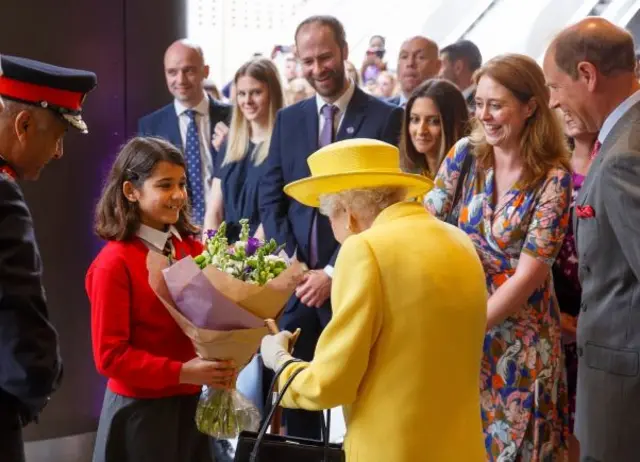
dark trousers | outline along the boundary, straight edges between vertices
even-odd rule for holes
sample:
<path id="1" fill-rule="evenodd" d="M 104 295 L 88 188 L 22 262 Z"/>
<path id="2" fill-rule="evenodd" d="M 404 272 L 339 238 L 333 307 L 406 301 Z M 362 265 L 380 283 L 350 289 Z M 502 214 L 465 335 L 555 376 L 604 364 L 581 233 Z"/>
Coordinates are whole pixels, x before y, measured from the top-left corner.
<path id="1" fill-rule="evenodd" d="M 25 462 L 24 448 L 22 434 L 22 426 L 17 413 L 8 411 L 0 407 L 0 460 L 3 462 Z"/>
<path id="2" fill-rule="evenodd" d="M 0 462 L 24 462 L 25 458 L 22 429 L 23 427 L 23 420 L 20 413 L 19 406 L 16 399 L 12 397 L 7 393 L 0 389 Z"/>
<path id="3" fill-rule="evenodd" d="M 298 328 L 302 329 L 301 334 L 294 348 L 293 356 L 306 361 L 312 361 L 318 339 L 322 331 L 331 318 L 331 310 L 329 301 L 320 309 L 304 305 L 294 295 L 289 302 L 279 322 L 279 328 L 293 332 Z M 312 411 L 284 409 L 283 418 L 289 436 L 293 436 L 321 440 L 322 412 Z M 265 370 L 265 376 L 263 382 L 265 389 L 271 384 L 273 377 L 273 372 Z M 264 403 L 271 403 L 271 397 L 267 397 Z"/>

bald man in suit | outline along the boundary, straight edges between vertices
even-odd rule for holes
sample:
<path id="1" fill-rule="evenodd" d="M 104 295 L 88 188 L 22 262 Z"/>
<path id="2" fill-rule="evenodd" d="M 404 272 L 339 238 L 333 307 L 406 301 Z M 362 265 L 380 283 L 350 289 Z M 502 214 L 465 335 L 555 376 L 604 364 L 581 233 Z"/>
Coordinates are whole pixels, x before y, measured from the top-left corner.
<path id="1" fill-rule="evenodd" d="M 401 91 L 398 95 L 389 99 L 388 102 L 398 106 L 404 107 L 408 99 L 415 88 L 423 82 L 438 75 L 441 65 L 438 46 L 434 41 L 422 36 L 416 36 L 406 40 L 401 47 L 398 59 L 397 72 Z"/>

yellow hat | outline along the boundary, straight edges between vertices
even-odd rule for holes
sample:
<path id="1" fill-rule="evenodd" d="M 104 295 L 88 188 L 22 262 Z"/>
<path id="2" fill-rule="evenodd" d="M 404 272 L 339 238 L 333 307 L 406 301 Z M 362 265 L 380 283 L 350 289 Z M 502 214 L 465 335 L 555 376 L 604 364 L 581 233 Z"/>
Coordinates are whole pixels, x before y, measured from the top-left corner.
<path id="1" fill-rule="evenodd" d="M 319 207 L 319 196 L 355 189 L 397 186 L 407 189 L 407 198 L 422 196 L 433 187 L 433 181 L 420 175 L 404 173 L 399 166 L 399 150 L 393 145 L 373 139 L 349 139 L 328 145 L 313 153 L 307 160 L 312 176 L 287 184 L 284 188 L 284 192 L 302 204 L 314 207 Z"/>

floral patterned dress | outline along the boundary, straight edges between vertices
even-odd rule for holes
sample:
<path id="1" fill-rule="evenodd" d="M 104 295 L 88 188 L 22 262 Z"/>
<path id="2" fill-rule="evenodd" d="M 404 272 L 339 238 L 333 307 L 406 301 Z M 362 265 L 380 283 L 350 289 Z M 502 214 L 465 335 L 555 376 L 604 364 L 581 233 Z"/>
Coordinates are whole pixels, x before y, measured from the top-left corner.
<path id="1" fill-rule="evenodd" d="M 531 295 L 527 303 L 501 324 L 489 330 L 485 338 L 480 381 L 481 393 L 481 409 L 488 462 L 561 462 L 565 460 L 568 419 L 559 311 L 553 288 L 550 270 L 548 280 Z M 515 273 L 521 252 L 536 258 L 552 267 L 568 226 L 571 189 L 571 174 L 563 169 L 552 169 L 538 189 L 520 190 L 517 184 L 494 203 L 494 169 L 485 169 L 483 181 L 479 181 L 475 161 L 465 179 L 460 204 L 458 226 L 468 234 L 474 243 L 485 269 L 488 290 L 491 295 Z M 425 207 L 440 219 L 448 216 L 463 159 L 472 152 L 468 140 L 463 138 L 447 156 L 435 180 L 435 187 L 425 198 Z"/>

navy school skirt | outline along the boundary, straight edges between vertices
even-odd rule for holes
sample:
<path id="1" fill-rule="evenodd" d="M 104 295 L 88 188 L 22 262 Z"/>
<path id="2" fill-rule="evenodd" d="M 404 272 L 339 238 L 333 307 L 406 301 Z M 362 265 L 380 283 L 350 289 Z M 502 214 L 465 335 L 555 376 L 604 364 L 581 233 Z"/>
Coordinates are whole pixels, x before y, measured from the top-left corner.
<path id="1" fill-rule="evenodd" d="M 162 398 L 144 399 L 130 398 L 114 393 L 107 388 L 105 395 L 97 433 L 93 457 L 93 462 L 213 462 L 210 439 L 207 435 L 201 433 L 197 430 L 194 418 L 199 395 L 185 395 Z"/>

